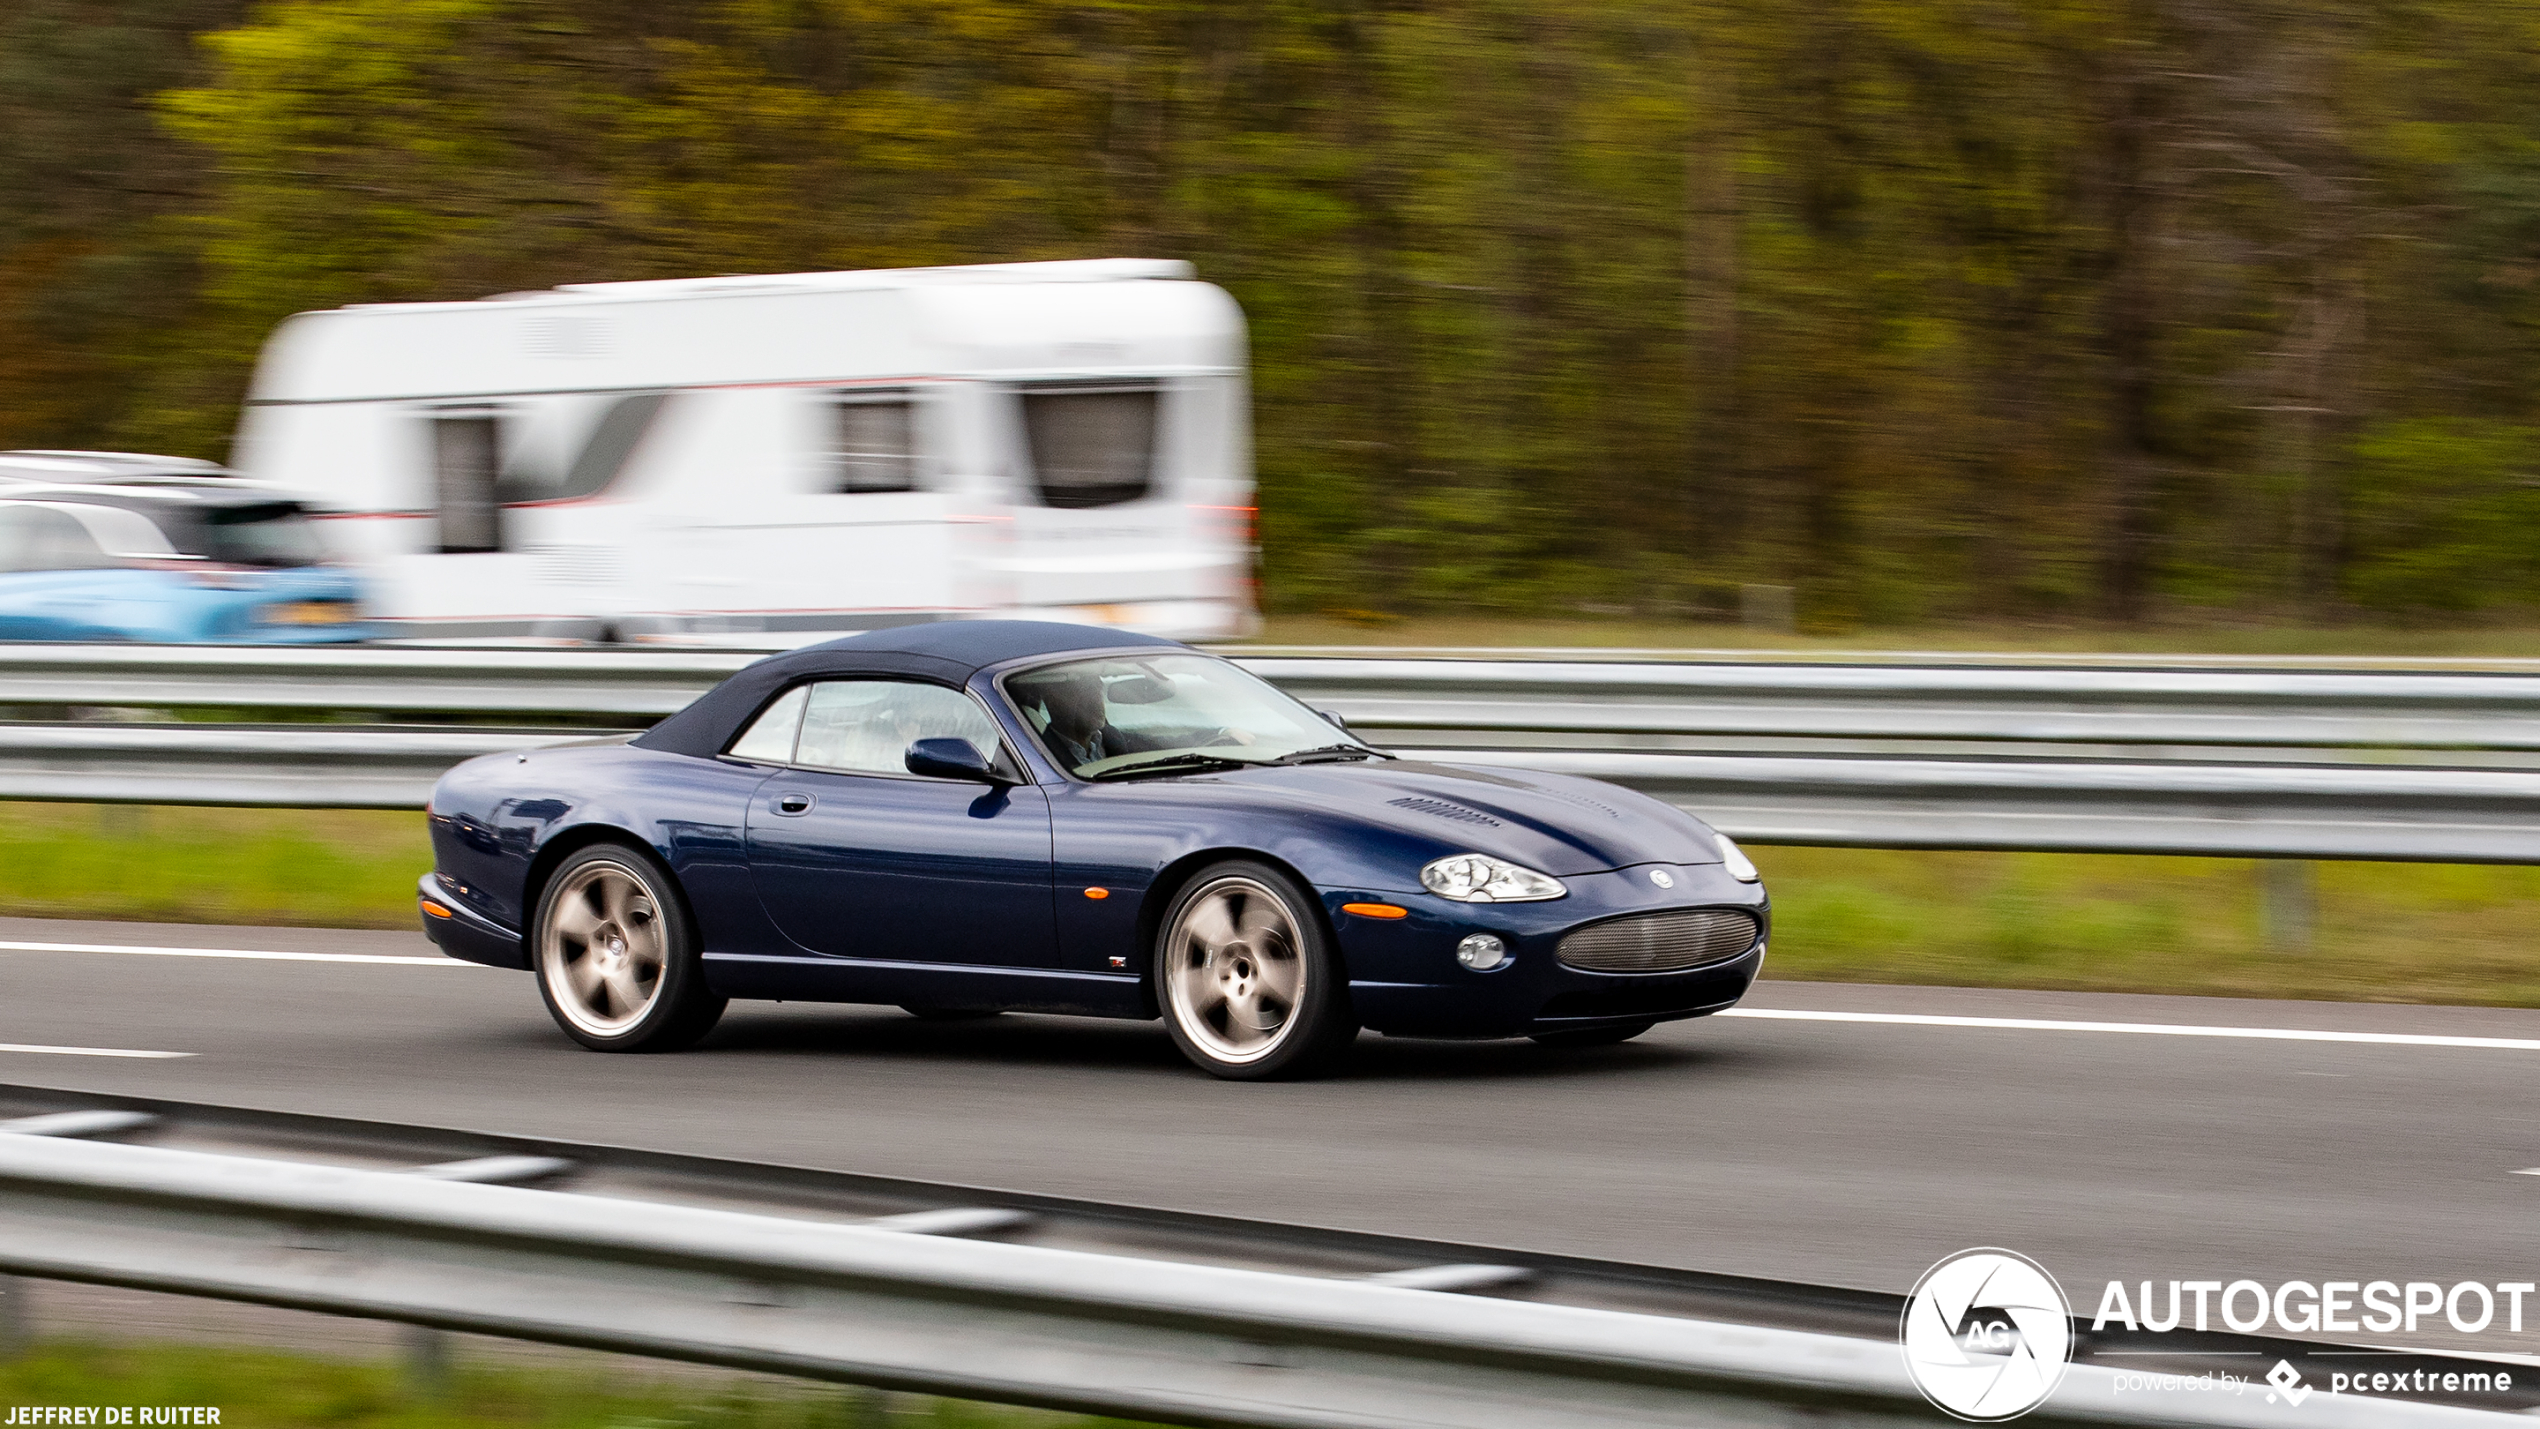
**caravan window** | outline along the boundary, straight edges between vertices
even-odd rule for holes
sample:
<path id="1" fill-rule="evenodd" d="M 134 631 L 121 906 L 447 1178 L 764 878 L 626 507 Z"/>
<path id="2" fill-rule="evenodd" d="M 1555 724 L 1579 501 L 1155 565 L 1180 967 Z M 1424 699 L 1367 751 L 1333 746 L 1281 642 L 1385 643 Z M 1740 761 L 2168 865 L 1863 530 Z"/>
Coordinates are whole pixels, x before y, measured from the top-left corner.
<path id="1" fill-rule="evenodd" d="M 904 391 L 885 394 L 855 395 L 837 399 L 832 408 L 831 491 L 844 494 L 904 492 L 917 489 L 914 403 Z"/>
<path id="2" fill-rule="evenodd" d="M 1027 390 L 1023 396 L 1025 424 L 1037 493 L 1043 505 L 1061 508 L 1091 508 L 1134 501 L 1149 495 L 1154 480 L 1159 394 L 1155 384 L 1138 384 L 1071 385 Z"/>
<path id="3" fill-rule="evenodd" d="M 497 415 L 484 411 L 434 414 L 432 420 L 436 507 L 438 518 L 438 549 L 444 553 L 493 551 L 501 549 L 497 485 L 500 479 L 500 433 Z"/>

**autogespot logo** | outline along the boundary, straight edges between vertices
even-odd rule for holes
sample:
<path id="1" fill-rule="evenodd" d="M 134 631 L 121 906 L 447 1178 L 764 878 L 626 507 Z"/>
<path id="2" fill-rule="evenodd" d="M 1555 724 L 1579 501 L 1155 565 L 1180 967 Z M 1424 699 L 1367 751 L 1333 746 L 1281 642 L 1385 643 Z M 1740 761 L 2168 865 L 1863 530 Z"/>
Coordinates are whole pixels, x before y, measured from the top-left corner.
<path id="1" fill-rule="evenodd" d="M 2012 1419 L 2043 1404 L 2062 1380 L 2071 1355 L 2070 1308 L 2057 1282 L 2037 1263 L 2008 1250 L 1980 1247 L 1949 1257 L 1927 1271 L 1909 1296 L 1900 1328 L 1905 1362 L 1917 1387 L 1934 1406 L 1965 1421 L 1990 1422 Z"/>

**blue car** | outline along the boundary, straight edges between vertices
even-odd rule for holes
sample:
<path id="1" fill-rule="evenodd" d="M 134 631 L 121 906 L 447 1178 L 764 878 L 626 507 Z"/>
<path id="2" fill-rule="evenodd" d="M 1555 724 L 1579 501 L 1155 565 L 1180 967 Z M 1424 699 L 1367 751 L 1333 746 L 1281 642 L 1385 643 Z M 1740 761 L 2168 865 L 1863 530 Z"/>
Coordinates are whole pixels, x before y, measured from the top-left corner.
<path id="1" fill-rule="evenodd" d="M 0 640 L 298 644 L 355 640 L 365 637 L 360 587 L 352 571 L 326 561 L 307 511 L 296 499 L 201 463 L 84 453 L 0 453 Z"/>
<path id="2" fill-rule="evenodd" d="M 1362 1027 L 1396 1035 L 1604 1044 L 1736 1003 L 1765 956 L 1769 904 L 1754 868 L 1728 839 L 1665 803 L 1594 780 L 1393 758 L 1231 663 L 1162 639 L 1052 623 L 983 621 L 917 625 L 838 640 L 755 663 L 641 736 L 477 758 L 444 775 L 429 803 L 436 866 L 419 887 L 424 929 L 454 956 L 533 973 L 556 1023 L 582 1046 L 610 1052 L 681 1048 L 705 1034 L 733 997 L 896 1005 L 927 1019 L 1023 1011 L 1163 1020 L 1188 1060 L 1222 1078 L 1302 1076 L 1333 1067 Z"/>

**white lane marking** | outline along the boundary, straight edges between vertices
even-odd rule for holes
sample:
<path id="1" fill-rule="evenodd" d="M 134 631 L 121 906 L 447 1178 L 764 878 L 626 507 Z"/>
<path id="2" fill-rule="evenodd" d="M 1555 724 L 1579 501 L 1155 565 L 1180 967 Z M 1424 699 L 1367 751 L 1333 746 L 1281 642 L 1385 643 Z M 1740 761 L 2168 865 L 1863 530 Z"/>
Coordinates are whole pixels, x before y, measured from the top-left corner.
<path id="1" fill-rule="evenodd" d="M 412 956 L 147 946 L 131 945 L 0 941 L 0 952 L 111 953 L 162 956 L 429 966 L 470 967 L 478 965 L 453 958 Z"/>
<path id="2" fill-rule="evenodd" d="M 121 1058 L 164 1059 L 186 1058 L 198 1055 L 190 1052 L 97 1048 L 27 1044 L 0 1044 L 0 1053 L 28 1053 Z"/>
<path id="3" fill-rule="evenodd" d="M 2529 1051 L 2540 1051 L 2540 1039 L 2529 1039 L 2168 1024 L 2052 1020 L 1750 1008 L 1730 1008 L 1717 1016 L 1790 1020 L 1887 1024 L 1922 1026 L 2105 1033 Z"/>

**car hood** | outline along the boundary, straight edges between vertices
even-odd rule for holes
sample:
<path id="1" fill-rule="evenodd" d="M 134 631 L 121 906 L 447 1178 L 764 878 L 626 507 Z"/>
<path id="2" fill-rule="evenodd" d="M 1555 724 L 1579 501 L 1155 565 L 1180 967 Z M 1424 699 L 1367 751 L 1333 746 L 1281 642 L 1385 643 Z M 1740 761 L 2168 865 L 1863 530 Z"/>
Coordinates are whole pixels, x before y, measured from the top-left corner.
<path id="1" fill-rule="evenodd" d="M 1516 769 L 1473 767 L 1399 759 L 1302 765 L 1216 775 L 1190 783 L 1224 783 L 1293 800 L 1320 811 L 1370 823 L 1458 849 L 1506 858 L 1555 876 L 1591 873 L 1641 863 L 1705 864 L 1722 861 L 1709 827 L 1681 810 L 1637 792 L 1595 780 Z"/>

